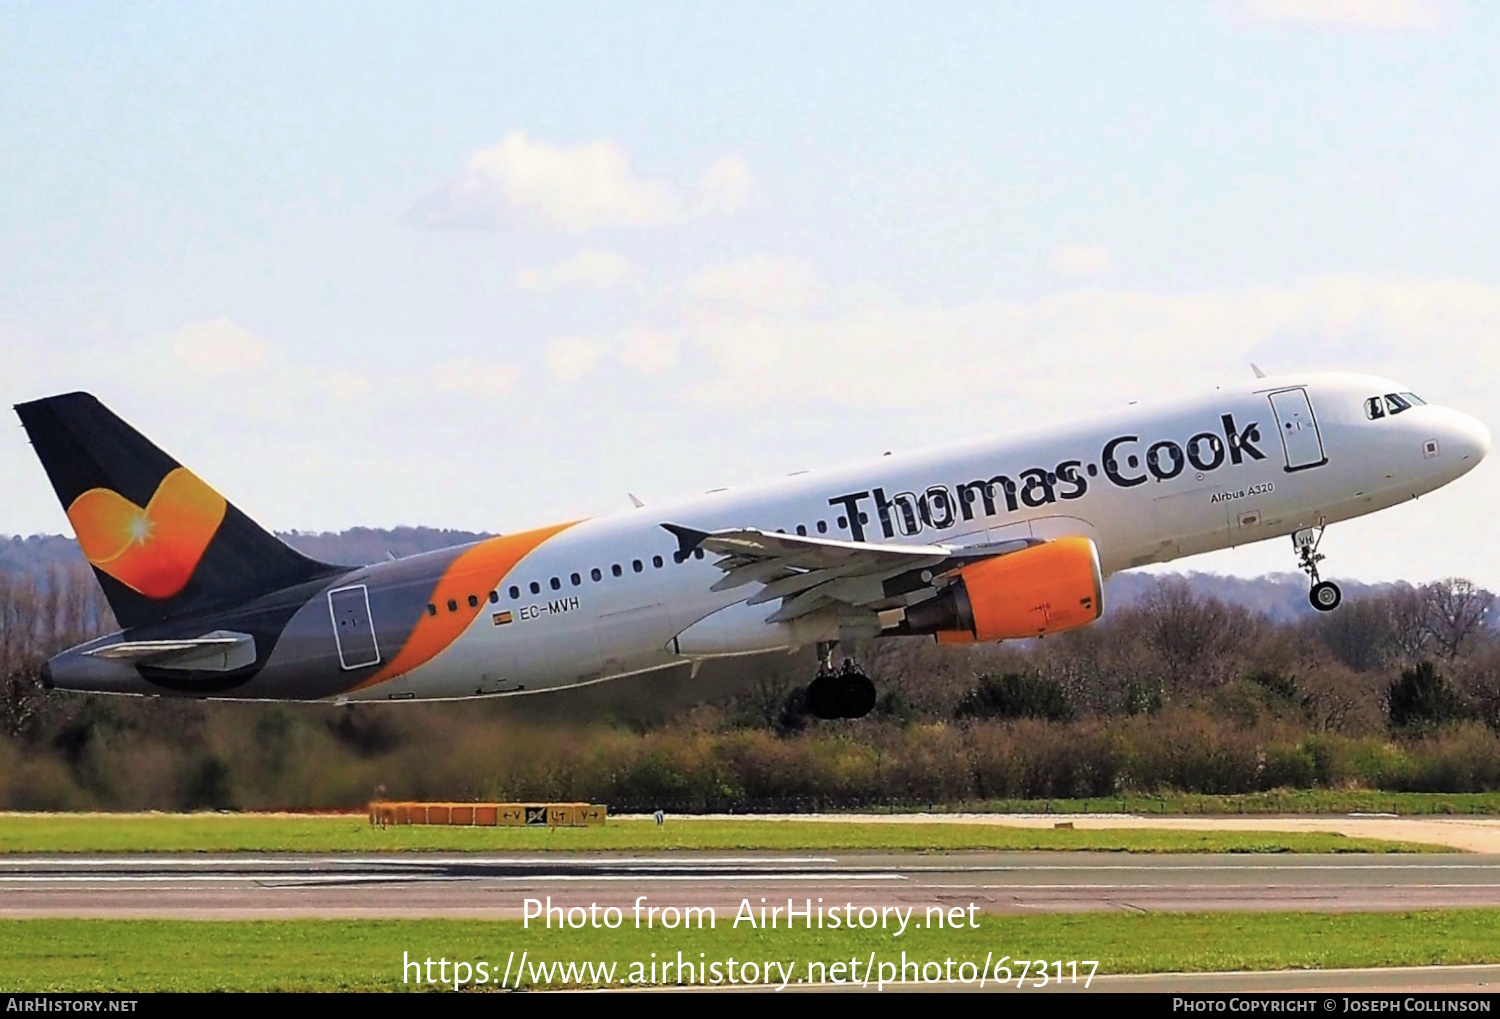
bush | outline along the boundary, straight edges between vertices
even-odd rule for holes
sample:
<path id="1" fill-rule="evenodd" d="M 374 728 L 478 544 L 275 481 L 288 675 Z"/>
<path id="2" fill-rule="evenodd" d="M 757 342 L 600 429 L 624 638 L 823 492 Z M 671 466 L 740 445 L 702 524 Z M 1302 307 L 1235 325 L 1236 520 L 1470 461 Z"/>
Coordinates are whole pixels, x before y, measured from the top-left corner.
<path id="1" fill-rule="evenodd" d="M 214 755 L 208 755 L 199 760 L 189 771 L 184 788 L 184 806 L 190 810 L 208 808 L 219 809 L 233 806 L 233 796 L 230 785 L 230 768 L 226 761 Z"/>
<path id="2" fill-rule="evenodd" d="M 1500 789 L 1500 741 L 1486 727 L 1471 722 L 1460 725 L 1413 747 L 1407 766 L 1387 780 L 1383 787 L 1399 791 L 1426 792 L 1479 792 Z"/>
<path id="3" fill-rule="evenodd" d="M 972 722 L 964 728 L 975 795 L 983 799 L 1091 797 L 1114 793 L 1118 769 L 1108 733 L 1103 727 L 1090 724 L 1071 726 L 1033 720 L 1012 723 Z"/>
<path id="4" fill-rule="evenodd" d="M 1423 661 L 1413 668 L 1404 670 L 1400 679 L 1391 684 L 1387 697 L 1387 709 L 1392 726 L 1399 729 L 1410 729 L 1437 726 L 1470 718 L 1471 713 L 1466 704 L 1445 677 L 1438 673 L 1431 661 Z"/>
<path id="5" fill-rule="evenodd" d="M 1074 716 L 1074 707 L 1064 688 L 1056 681 L 1025 673 L 1007 673 L 996 679 L 988 675 L 981 676 L 976 685 L 960 701 L 955 712 L 956 718 L 1037 719 L 1058 722 L 1070 721 Z"/>
<path id="6" fill-rule="evenodd" d="M 1274 744 L 1266 748 L 1263 764 L 1259 778 L 1259 787 L 1263 790 L 1282 788 L 1302 789 L 1311 788 L 1315 783 L 1318 768 L 1315 756 L 1305 744 Z"/>

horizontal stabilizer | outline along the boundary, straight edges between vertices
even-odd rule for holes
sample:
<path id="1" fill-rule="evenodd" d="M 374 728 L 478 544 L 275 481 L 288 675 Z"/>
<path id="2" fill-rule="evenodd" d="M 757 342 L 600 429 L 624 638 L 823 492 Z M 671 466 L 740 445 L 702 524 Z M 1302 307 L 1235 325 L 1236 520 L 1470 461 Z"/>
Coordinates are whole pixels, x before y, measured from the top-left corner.
<path id="1" fill-rule="evenodd" d="M 254 664 L 256 658 L 254 638 L 248 634 L 225 631 L 215 631 L 201 637 L 177 640 L 155 640 L 129 641 L 107 645 L 84 652 L 88 656 L 161 668 L 216 672 L 227 672 Z"/>

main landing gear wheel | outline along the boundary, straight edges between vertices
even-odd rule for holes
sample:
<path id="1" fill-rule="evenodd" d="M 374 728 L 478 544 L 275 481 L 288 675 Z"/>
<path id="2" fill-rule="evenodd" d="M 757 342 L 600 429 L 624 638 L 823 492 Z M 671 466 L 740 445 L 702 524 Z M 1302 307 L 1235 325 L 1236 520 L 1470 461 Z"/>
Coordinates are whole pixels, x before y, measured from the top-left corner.
<path id="1" fill-rule="evenodd" d="M 834 670 L 831 665 L 832 647 L 824 650 L 822 669 L 807 689 L 807 706 L 810 713 L 823 720 L 854 719 L 866 716 L 874 707 L 876 696 L 874 684 L 851 659 L 846 659 L 841 668 Z"/>
<path id="2" fill-rule="evenodd" d="M 818 675 L 810 685 L 807 692 L 807 705 L 810 713 L 823 720 L 864 718 L 873 708 L 877 697 L 873 682 L 855 667 L 847 671 Z"/>
<path id="3" fill-rule="evenodd" d="M 1321 580 L 1317 564 L 1327 558 L 1317 551 L 1326 525 L 1320 521 L 1319 527 L 1299 530 L 1292 535 L 1293 544 L 1299 555 L 1299 566 L 1309 577 L 1312 583 L 1309 595 L 1309 600 L 1313 608 L 1321 612 L 1333 611 L 1341 604 L 1342 596 L 1340 588 L 1333 582 Z"/>

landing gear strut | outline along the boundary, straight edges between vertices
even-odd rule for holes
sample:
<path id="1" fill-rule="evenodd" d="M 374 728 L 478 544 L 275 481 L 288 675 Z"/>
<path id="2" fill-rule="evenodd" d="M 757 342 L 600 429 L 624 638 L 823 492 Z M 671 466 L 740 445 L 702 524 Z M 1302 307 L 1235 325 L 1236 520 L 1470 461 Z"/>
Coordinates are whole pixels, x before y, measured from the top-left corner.
<path id="1" fill-rule="evenodd" d="M 807 708 L 815 716 L 824 720 L 860 718 L 869 713 L 875 704 L 876 696 L 874 684 L 854 662 L 852 658 L 845 658 L 841 666 L 834 668 L 833 657 L 837 643 L 831 642 L 819 642 L 818 649 L 820 661 L 819 672 L 807 689 Z"/>
<path id="2" fill-rule="evenodd" d="M 1332 611 L 1338 607 L 1342 599 L 1341 590 L 1334 582 L 1321 580 L 1317 564 L 1327 558 L 1318 551 L 1326 525 L 1320 521 L 1318 527 L 1299 530 L 1292 535 L 1293 544 L 1298 553 L 1300 567 L 1309 577 L 1312 583 L 1309 595 L 1309 600 L 1313 608 L 1321 612 Z"/>

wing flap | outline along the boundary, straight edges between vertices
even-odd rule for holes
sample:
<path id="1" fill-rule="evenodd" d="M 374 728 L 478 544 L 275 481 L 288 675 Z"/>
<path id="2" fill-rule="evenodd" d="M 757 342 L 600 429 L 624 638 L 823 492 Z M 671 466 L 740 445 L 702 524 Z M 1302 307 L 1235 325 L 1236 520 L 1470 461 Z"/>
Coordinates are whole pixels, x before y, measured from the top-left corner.
<path id="1" fill-rule="evenodd" d="M 711 587 L 717 592 L 752 584 L 763 585 L 746 600 L 753 606 L 781 599 L 783 604 L 768 617 L 768 622 L 789 621 L 816 610 L 832 601 L 861 609 L 883 598 L 882 581 L 902 574 L 938 566 L 953 557 L 953 549 L 936 545 L 879 545 L 765 531 L 757 528 L 738 528 L 707 532 L 664 522 L 663 527 L 678 538 L 681 556 L 701 549 L 721 556 L 715 565 L 726 574 Z"/>

